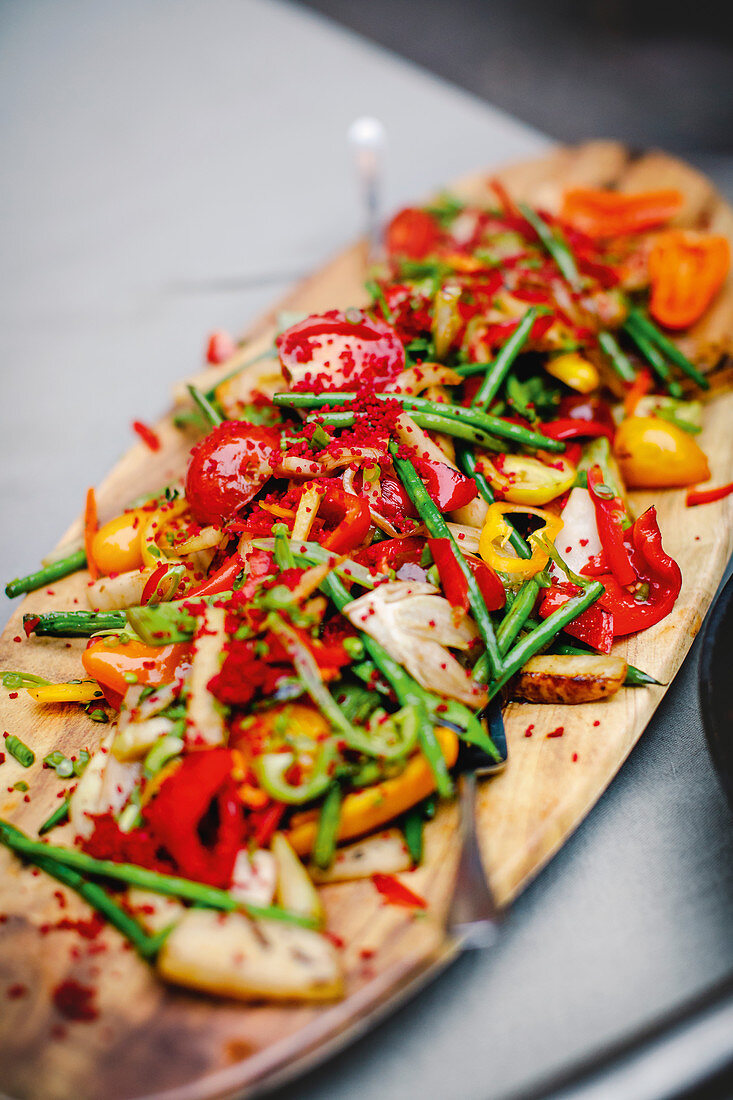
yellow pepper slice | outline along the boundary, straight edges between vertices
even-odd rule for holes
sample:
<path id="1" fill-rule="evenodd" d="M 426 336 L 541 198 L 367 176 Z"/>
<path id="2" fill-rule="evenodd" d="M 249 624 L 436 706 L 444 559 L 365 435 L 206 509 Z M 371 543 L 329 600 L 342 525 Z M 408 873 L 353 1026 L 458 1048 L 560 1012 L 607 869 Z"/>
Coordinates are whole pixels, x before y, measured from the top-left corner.
<path id="1" fill-rule="evenodd" d="M 27 688 L 28 693 L 36 702 L 44 704 L 59 703 L 87 703 L 98 700 L 103 701 L 104 696 L 99 684 L 96 680 L 84 680 L 77 683 L 64 682 L 64 683 L 40 685 L 36 687 Z"/>
<path id="2" fill-rule="evenodd" d="M 597 389 L 600 383 L 600 379 L 598 371 L 594 364 L 576 352 L 568 352 L 550 358 L 545 364 L 545 369 L 550 375 L 581 394 L 588 394 Z"/>
<path id="3" fill-rule="evenodd" d="M 140 535 L 140 542 L 143 564 L 147 567 L 155 568 L 163 562 L 168 556 L 157 546 L 157 539 L 166 525 L 187 511 L 189 506 L 187 500 L 183 499 L 172 502 L 164 507 L 147 514 L 148 518 L 144 521 Z"/>
<path id="4" fill-rule="evenodd" d="M 431 767 L 422 753 L 418 752 L 410 758 L 404 770 L 400 775 L 375 785 L 346 795 L 342 803 L 338 836 L 338 840 L 345 840 L 373 831 L 431 794 L 436 786 Z M 311 851 L 316 835 L 318 823 L 318 811 L 306 811 L 293 817 L 288 839 L 295 852 L 304 856 Z M 448 768 L 454 764 L 458 754 L 458 739 L 454 731 L 439 726 L 435 732 Z"/>
<path id="5" fill-rule="evenodd" d="M 563 520 L 558 516 L 535 507 L 510 503 L 497 502 L 489 506 L 484 526 L 480 537 L 479 548 L 480 555 L 489 566 L 496 571 L 510 574 L 524 578 L 530 577 L 545 568 L 549 559 L 547 554 L 536 541 L 538 536 L 544 536 L 553 542 L 563 527 Z M 506 546 L 511 536 L 511 527 L 504 517 L 508 513 L 531 514 L 545 520 L 544 526 L 529 536 L 528 541 L 532 549 L 532 556 L 528 559 L 521 558 L 512 553 L 505 553 L 500 547 Z"/>
<path id="6" fill-rule="evenodd" d="M 553 455 L 551 464 L 543 463 L 534 457 L 511 454 L 503 456 L 500 468 L 486 457 L 482 459 L 482 471 L 494 489 L 499 491 L 506 500 L 513 503 L 540 506 L 546 504 L 571 488 L 577 473 L 575 466 L 562 456 Z"/>

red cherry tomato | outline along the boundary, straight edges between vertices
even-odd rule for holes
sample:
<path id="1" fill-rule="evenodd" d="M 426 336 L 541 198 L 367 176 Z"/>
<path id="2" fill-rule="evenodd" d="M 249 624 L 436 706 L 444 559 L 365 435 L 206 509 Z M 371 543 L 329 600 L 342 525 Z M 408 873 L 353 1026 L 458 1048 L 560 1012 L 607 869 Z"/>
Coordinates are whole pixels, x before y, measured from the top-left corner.
<path id="1" fill-rule="evenodd" d="M 414 208 L 405 208 L 394 216 L 386 229 L 386 243 L 388 251 L 392 254 L 400 254 L 415 259 L 422 259 L 435 249 L 441 235 L 439 225 L 433 217 L 425 211 Z"/>
<path id="2" fill-rule="evenodd" d="M 268 428 L 238 421 L 228 421 L 219 425 L 193 448 L 186 479 L 186 496 L 194 516 L 199 523 L 219 525 L 234 516 L 239 508 L 248 503 L 264 485 L 272 473 L 274 456 L 279 452 L 279 437 L 277 432 Z"/>
<path id="3" fill-rule="evenodd" d="M 363 381 L 378 384 L 391 380 L 405 367 L 404 348 L 395 331 L 383 321 L 371 318 L 357 309 L 346 313 L 334 310 L 320 315 L 313 315 L 282 333 L 276 340 L 283 371 L 293 387 L 299 384 L 317 385 L 319 389 L 344 389 Z"/>

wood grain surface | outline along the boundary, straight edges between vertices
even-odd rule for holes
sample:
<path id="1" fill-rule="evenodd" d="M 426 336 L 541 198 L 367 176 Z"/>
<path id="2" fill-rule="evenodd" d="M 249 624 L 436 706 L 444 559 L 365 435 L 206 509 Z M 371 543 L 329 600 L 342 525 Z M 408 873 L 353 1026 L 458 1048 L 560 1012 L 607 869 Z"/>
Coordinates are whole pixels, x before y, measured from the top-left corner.
<path id="1" fill-rule="evenodd" d="M 77 898 L 0 851 L 0 1087 L 7 1096 L 50 1100 L 214 1097 L 255 1094 L 305 1068 L 354 1038 L 449 962 L 457 950 L 441 931 L 454 871 L 456 807 L 446 804 L 427 828 L 425 863 L 407 877 L 411 887 L 430 900 L 426 916 L 385 905 L 369 881 L 323 887 L 329 929 L 341 940 L 347 992 L 344 1000 L 321 1008 L 218 1001 L 164 987 L 112 929 L 88 940 L 63 924 L 91 915 Z M 505 906 L 547 862 L 602 794 L 645 728 L 665 688 L 626 689 L 605 702 L 574 707 L 511 703 L 505 714 L 510 759 L 506 770 L 480 788 L 478 813 L 483 852 L 498 901 Z M 666 550 L 681 564 L 684 583 L 673 613 L 658 626 L 615 645 L 614 650 L 667 684 L 673 678 L 701 624 L 731 552 L 733 498 L 694 509 L 685 508 L 683 490 L 630 495 L 635 513 L 656 502 Z M 682 163 L 656 151 L 634 159 L 616 142 L 595 142 L 495 172 L 514 195 L 553 210 L 567 184 L 612 184 L 627 190 L 678 185 L 688 197 L 679 224 L 710 227 L 733 237 L 733 214 L 706 179 Z M 32 834 L 55 806 L 61 781 L 39 765 L 45 753 L 57 747 L 69 754 L 97 745 L 100 731 L 76 706 L 38 707 L 24 693 L 0 699 L 2 729 L 16 734 L 35 748 L 37 764 L 27 772 L 8 756 L 1 772 L 0 814 Z M 701 444 L 709 457 L 714 485 L 733 478 L 733 394 L 724 391 L 733 343 L 733 290 L 729 284 L 713 309 L 680 343 L 719 380 L 719 391 L 707 404 Z M 86 605 L 87 573 L 81 573 L 25 598 L 0 639 L 0 668 L 25 670 L 56 680 L 78 677 L 84 641 L 22 640 L 21 613 Z M 97 490 L 101 522 L 118 513 L 131 499 L 180 476 L 193 438 L 175 429 L 169 416 L 157 426 L 163 445 L 157 454 L 137 444 Z M 279 307 L 309 311 L 363 304 L 364 248 L 353 246 L 304 283 Z M 71 1021 L 56 1009 L 51 992 L 65 979 L 93 988 L 97 1017 L 88 1021 Z M 251 330 L 242 356 L 249 358 L 272 342 L 275 310 Z M 455 189 L 469 198 L 488 197 L 486 174 L 459 181 Z M 247 368 L 254 386 L 275 388 L 271 363 Z M 11 787 L 20 778 L 30 783 L 29 800 Z M 217 376 L 213 369 L 205 374 L 208 386 Z M 546 737 L 562 725 L 563 737 Z"/>

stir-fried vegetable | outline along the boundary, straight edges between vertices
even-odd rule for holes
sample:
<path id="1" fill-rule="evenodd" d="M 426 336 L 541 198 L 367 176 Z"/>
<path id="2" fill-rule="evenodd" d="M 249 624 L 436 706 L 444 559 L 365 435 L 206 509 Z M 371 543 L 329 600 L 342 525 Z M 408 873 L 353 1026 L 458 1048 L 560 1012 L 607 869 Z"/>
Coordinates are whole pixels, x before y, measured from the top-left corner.
<path id="1" fill-rule="evenodd" d="M 81 893 L 172 982 L 241 997 L 326 1000 L 342 991 L 339 961 L 321 931 L 325 911 L 316 885 L 369 876 L 389 901 L 423 908 L 425 901 L 389 877 L 420 862 L 438 800 L 452 796 L 461 741 L 503 764 L 506 745 L 494 744 L 483 710 L 501 694 L 559 705 L 601 701 L 625 687 L 655 685 L 655 679 L 610 652 L 615 639 L 658 623 L 672 611 L 681 587 L 680 569 L 665 551 L 653 507 L 634 520 L 625 489 L 697 484 L 710 474 L 697 440 L 704 413 L 696 393 L 708 380 L 654 321 L 675 332 L 698 318 L 714 300 L 723 272 L 723 247 L 707 233 L 693 239 L 663 227 L 680 206 L 675 192 L 628 195 L 574 189 L 556 215 L 516 203 L 497 185 L 493 204 L 475 208 L 447 195 L 428 208 L 402 210 L 387 228 L 387 259 L 368 278 L 371 306 L 284 319 L 266 367 L 278 362 L 282 382 L 250 387 L 248 362 L 227 336 L 211 339 L 208 357 L 231 367 L 210 389 L 188 386 L 181 422 L 200 431 L 180 481 L 111 515 L 103 494 L 88 493 L 81 543 L 6 588 L 8 596 L 32 590 L 88 566 L 88 607 L 32 611 L 22 618 L 27 638 L 86 638 L 79 679 L 50 685 L 20 671 L 2 674 L 6 689 L 24 688 L 38 704 L 83 706 L 93 719 L 112 722 L 97 753 L 50 751 L 43 761 L 61 779 L 75 779 L 39 834 L 70 821 L 76 846 L 48 846 L 0 822 L 0 841 Z M 140 890 L 177 900 L 144 922 Z M 26 768 L 36 764 L 35 750 L 9 735 L 6 751 Z M 99 884 L 105 879 L 137 891 L 124 909 Z M 691 495 L 690 503 L 719 498 L 728 488 Z"/>

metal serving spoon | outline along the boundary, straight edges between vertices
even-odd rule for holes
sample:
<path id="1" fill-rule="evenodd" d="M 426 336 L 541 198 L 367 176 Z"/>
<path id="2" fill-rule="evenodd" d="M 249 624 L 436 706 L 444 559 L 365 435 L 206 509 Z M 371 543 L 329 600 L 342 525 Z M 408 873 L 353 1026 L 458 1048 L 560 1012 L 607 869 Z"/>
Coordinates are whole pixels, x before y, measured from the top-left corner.
<path id="1" fill-rule="evenodd" d="M 496 940 L 498 933 L 498 913 L 484 869 L 476 829 L 476 797 L 477 779 L 494 774 L 505 767 L 507 755 L 506 740 L 500 703 L 496 698 L 489 705 L 485 713 L 490 735 L 502 758 L 498 763 L 479 748 L 462 744 L 459 757 L 459 821 L 460 851 L 452 898 L 446 922 L 447 933 L 459 940 L 463 948 L 481 948 L 489 946 Z"/>
<path id="2" fill-rule="evenodd" d="M 383 164 L 383 155 L 386 143 L 386 134 L 384 126 L 378 119 L 365 116 L 355 120 L 348 129 L 348 140 L 354 152 L 360 187 L 364 228 L 369 247 L 369 263 L 376 262 L 381 252 L 381 225 Z"/>

